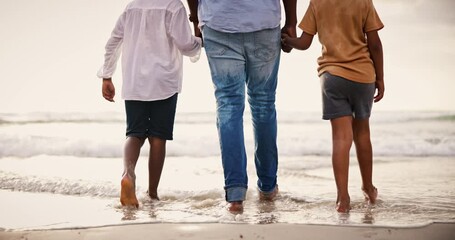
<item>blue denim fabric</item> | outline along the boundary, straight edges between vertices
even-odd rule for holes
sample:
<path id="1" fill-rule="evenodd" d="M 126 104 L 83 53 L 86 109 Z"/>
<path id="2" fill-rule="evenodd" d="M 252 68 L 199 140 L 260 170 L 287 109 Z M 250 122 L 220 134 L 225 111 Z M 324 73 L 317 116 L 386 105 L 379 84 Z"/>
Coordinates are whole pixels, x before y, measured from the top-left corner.
<path id="1" fill-rule="evenodd" d="M 260 191 L 268 193 L 273 191 L 277 183 L 277 177 L 278 157 L 276 141 L 277 135 L 277 125 L 275 105 L 275 99 L 277 83 L 277 76 L 281 51 L 280 40 L 280 28 L 276 28 L 247 33 L 226 33 L 217 31 L 205 26 L 203 30 L 203 38 L 211 72 L 212 80 L 214 85 L 217 104 L 217 124 L 225 181 L 226 198 L 228 202 L 245 200 L 246 190 L 248 186 L 247 163 L 244 141 L 243 116 L 245 105 L 245 92 L 247 93 L 249 105 L 251 110 L 255 141 L 255 163 L 258 180 L 257 184 Z"/>

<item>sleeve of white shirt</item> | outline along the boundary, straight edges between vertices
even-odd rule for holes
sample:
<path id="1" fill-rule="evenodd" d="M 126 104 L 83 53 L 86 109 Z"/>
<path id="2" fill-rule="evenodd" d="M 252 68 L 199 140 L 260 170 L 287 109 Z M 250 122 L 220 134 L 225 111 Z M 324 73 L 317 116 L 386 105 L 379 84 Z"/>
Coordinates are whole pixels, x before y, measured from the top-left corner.
<path id="1" fill-rule="evenodd" d="M 121 52 L 121 48 L 123 40 L 124 26 L 125 18 L 126 16 L 125 11 L 119 18 L 105 47 L 104 64 L 99 70 L 97 74 L 98 78 L 111 78 L 114 73 L 116 69 L 118 60 Z"/>
<path id="2" fill-rule="evenodd" d="M 202 41 L 200 38 L 193 36 L 187 18 L 186 9 L 182 6 L 179 10 L 174 13 L 171 19 L 169 34 L 172 40 L 177 47 L 183 55 L 191 57 L 197 56 L 200 51 L 202 45 Z"/>

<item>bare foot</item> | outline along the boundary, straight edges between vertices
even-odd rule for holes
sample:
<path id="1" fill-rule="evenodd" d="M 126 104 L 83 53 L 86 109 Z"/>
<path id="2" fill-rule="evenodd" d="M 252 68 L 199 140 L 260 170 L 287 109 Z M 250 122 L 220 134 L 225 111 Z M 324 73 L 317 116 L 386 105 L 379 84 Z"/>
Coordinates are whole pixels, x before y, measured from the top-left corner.
<path id="1" fill-rule="evenodd" d="M 362 188 L 362 191 L 365 197 L 365 200 L 369 202 L 371 204 L 375 204 L 378 196 L 378 191 L 376 187 L 372 186 L 373 187 L 366 189 L 368 188 Z"/>
<path id="2" fill-rule="evenodd" d="M 153 192 L 148 191 L 147 192 L 149 196 L 152 200 L 158 200 L 159 201 L 160 200 L 157 193 L 155 192 L 151 193 Z"/>
<path id="3" fill-rule="evenodd" d="M 350 203 L 343 202 L 339 202 L 336 204 L 336 208 L 337 212 L 342 213 L 349 213 L 350 209 L 351 209 L 350 204 Z"/>
<path id="4" fill-rule="evenodd" d="M 278 188 L 278 184 L 273 191 L 269 193 L 266 193 L 259 191 L 259 199 L 262 201 L 273 201 L 276 197 L 277 196 L 279 191 Z"/>
<path id="5" fill-rule="evenodd" d="M 121 181 L 121 192 L 120 201 L 123 206 L 133 206 L 137 208 L 140 206 L 136 197 L 135 190 L 134 182 L 128 177 L 124 176 Z"/>
<path id="6" fill-rule="evenodd" d="M 337 212 L 342 213 L 349 213 L 349 212 L 351 208 L 349 203 L 346 203 L 338 202 L 336 206 L 336 208 Z"/>
<path id="7" fill-rule="evenodd" d="M 239 214 L 243 213 L 243 202 L 241 201 L 236 201 L 234 202 L 229 202 L 228 211 L 232 213 L 233 214 Z"/>
<path id="8" fill-rule="evenodd" d="M 351 209 L 350 203 L 350 199 L 349 198 L 345 199 L 342 199 L 338 197 L 337 200 L 336 204 L 336 208 L 337 212 L 342 213 L 349 213 L 349 212 Z"/>

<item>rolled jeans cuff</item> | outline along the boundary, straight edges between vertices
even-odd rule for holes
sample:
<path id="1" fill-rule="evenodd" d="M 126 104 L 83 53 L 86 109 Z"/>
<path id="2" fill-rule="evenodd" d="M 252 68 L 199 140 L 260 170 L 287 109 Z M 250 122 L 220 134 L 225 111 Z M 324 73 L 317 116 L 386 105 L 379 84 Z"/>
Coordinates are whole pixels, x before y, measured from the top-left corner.
<path id="1" fill-rule="evenodd" d="M 246 197 L 247 188 L 241 187 L 233 187 L 225 190 L 226 192 L 226 200 L 227 202 L 244 201 Z"/>

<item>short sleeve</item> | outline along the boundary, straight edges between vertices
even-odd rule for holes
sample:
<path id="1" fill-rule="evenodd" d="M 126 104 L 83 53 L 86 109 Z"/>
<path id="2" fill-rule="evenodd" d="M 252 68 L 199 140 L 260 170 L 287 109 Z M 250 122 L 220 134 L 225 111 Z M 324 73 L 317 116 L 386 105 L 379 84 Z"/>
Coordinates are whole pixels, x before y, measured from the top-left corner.
<path id="1" fill-rule="evenodd" d="M 308 34 L 312 35 L 316 35 L 317 31 L 317 27 L 315 13 L 313 5 L 311 1 L 310 3 L 305 14 L 300 23 L 298 26 L 302 31 Z"/>
<path id="2" fill-rule="evenodd" d="M 365 21 L 364 28 L 364 32 L 375 31 L 382 29 L 384 26 L 384 25 L 379 17 L 373 4 L 372 0 L 369 0 L 368 2 L 368 6 L 367 15 Z"/>

